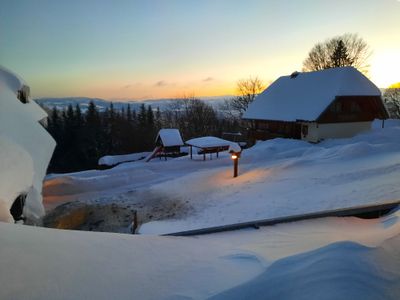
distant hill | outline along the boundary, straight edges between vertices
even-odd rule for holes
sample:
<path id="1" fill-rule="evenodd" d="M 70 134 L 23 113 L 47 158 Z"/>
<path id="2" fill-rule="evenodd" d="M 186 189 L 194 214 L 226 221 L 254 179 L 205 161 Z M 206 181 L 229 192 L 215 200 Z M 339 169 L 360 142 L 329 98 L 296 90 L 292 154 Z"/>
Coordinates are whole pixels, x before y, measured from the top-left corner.
<path id="1" fill-rule="evenodd" d="M 119 110 L 123 108 L 127 108 L 128 104 L 130 104 L 131 108 L 137 111 L 142 103 L 146 105 L 151 105 L 153 109 L 160 108 L 160 110 L 165 110 L 171 102 L 178 99 L 152 99 L 137 101 L 127 101 L 107 100 L 98 98 L 78 97 L 64 97 L 62 98 L 39 98 L 34 100 L 41 105 L 50 109 L 54 107 L 61 110 L 66 109 L 70 103 L 73 107 L 77 104 L 79 105 L 82 111 L 86 111 L 90 102 L 93 101 L 99 111 L 105 111 L 107 107 L 109 107 L 111 102 L 113 103 L 114 109 Z M 215 97 L 200 97 L 200 99 L 205 101 L 217 109 L 224 101 L 233 96 L 217 96 Z"/>

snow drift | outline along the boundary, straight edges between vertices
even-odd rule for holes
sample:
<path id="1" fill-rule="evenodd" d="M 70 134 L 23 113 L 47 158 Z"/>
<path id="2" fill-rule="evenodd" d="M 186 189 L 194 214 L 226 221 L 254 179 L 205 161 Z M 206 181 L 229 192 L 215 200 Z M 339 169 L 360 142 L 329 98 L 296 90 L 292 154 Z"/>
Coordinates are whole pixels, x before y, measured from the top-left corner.
<path id="1" fill-rule="evenodd" d="M 43 122 L 47 115 L 30 97 L 29 92 L 29 88 L 25 82 L 16 75 L 0 66 L 0 188 L 0 221 L 12 222 L 13 220 L 9 210 L 16 198 L 20 195 L 26 195 L 26 200 L 23 212 L 24 216 L 32 221 L 36 221 L 44 215 L 44 209 L 42 203 L 42 183 L 49 162 L 55 146 L 55 142 L 39 122 Z"/>

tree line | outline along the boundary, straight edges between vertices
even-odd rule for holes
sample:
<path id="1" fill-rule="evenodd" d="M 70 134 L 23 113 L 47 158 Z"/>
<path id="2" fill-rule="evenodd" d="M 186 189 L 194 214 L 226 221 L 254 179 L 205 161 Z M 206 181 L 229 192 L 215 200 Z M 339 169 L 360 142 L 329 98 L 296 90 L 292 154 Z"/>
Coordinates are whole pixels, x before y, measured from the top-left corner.
<path id="1" fill-rule="evenodd" d="M 54 107 L 49 114 L 47 129 L 57 143 L 48 171 L 58 173 L 71 172 L 96 168 L 99 158 L 106 155 L 116 155 L 147 151 L 151 151 L 155 146 L 155 138 L 160 128 L 178 128 L 184 140 L 202 136 L 211 135 L 221 137 L 224 132 L 238 131 L 240 129 L 238 119 L 225 116 L 204 101 L 191 97 L 187 97 L 174 101 L 163 111 L 142 104 L 137 112 L 128 105 L 119 111 L 114 108 L 112 102 L 104 112 L 99 111 L 93 102 L 90 102 L 87 110 L 83 112 L 78 104 L 74 106 L 70 105 L 64 111 Z"/>

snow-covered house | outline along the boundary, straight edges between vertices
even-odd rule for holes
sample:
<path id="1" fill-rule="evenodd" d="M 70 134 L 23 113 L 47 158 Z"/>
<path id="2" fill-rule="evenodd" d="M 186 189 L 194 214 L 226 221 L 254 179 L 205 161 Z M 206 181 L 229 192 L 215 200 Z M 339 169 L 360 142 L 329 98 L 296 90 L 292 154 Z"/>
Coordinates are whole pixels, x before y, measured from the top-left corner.
<path id="1" fill-rule="evenodd" d="M 44 209 L 42 203 L 42 185 L 44 176 L 55 146 L 55 142 L 42 125 L 47 117 L 46 112 L 30 98 L 28 85 L 20 78 L 10 71 L 0 66 L 0 221 L 12 222 L 21 217 L 21 213 L 32 222 L 39 220 L 44 214 Z"/>
<path id="2" fill-rule="evenodd" d="M 275 81 L 252 102 L 244 114 L 243 119 L 250 121 L 250 138 L 263 140 L 278 137 L 283 137 L 301 139 L 313 142 L 318 142 L 327 138 L 335 138 L 350 137 L 363 131 L 370 130 L 373 119 L 386 119 L 388 115 L 382 100 L 380 90 L 366 77 L 353 67 L 342 67 L 319 71 L 303 73 L 296 72 L 288 76 L 282 76 Z"/>

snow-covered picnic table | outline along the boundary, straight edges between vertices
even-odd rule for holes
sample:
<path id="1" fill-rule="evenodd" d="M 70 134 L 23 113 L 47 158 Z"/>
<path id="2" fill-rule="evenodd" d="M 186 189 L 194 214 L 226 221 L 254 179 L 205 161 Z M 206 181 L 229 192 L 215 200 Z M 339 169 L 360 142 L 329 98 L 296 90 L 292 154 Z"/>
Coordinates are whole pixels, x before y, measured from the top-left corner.
<path id="1" fill-rule="evenodd" d="M 219 152 L 228 150 L 235 152 L 240 152 L 241 150 L 240 146 L 236 143 L 216 137 L 210 136 L 203 137 L 191 139 L 185 142 L 190 148 L 190 156 L 192 160 L 192 146 L 201 149 L 198 153 L 203 154 L 204 161 L 206 157 L 206 153 L 216 153 L 218 158 Z"/>

